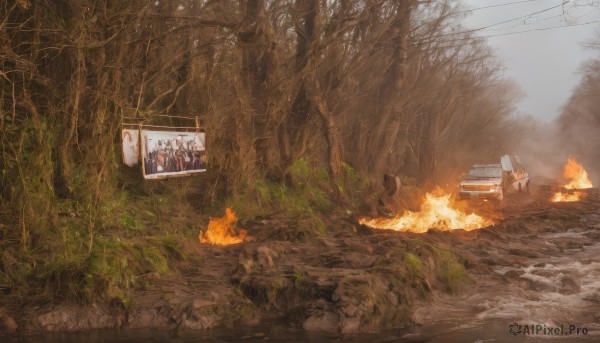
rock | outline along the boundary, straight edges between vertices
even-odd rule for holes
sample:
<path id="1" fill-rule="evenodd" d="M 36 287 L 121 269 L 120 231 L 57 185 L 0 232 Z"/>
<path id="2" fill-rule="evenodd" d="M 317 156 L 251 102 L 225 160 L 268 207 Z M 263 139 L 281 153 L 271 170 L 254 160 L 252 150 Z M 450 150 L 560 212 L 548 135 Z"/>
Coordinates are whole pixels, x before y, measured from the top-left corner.
<path id="1" fill-rule="evenodd" d="M 371 235 L 375 233 L 376 231 L 373 229 L 365 225 L 359 224 L 356 229 L 358 235 Z"/>
<path id="2" fill-rule="evenodd" d="M 72 304 L 61 304 L 36 317 L 30 325 L 35 329 L 40 328 L 44 331 L 62 331 L 69 332 L 85 330 L 100 329 L 105 329 L 117 327 L 121 318 L 116 318 L 112 316 L 108 307 L 100 306 L 93 304 L 84 307 Z"/>
<path id="3" fill-rule="evenodd" d="M 161 329 L 171 329 L 175 328 L 175 324 L 171 321 L 169 316 L 165 315 L 164 311 L 160 311 L 155 308 L 138 308 L 131 311 L 128 320 L 128 327 L 134 329 L 142 329 L 146 328 Z"/>
<path id="4" fill-rule="evenodd" d="M 583 235 L 593 240 L 600 240 L 600 233 L 598 232 L 588 232 Z M 600 224 L 598 225 L 599 227 L 600 225 Z"/>
<path id="5" fill-rule="evenodd" d="M 309 318 L 305 320 L 303 324 L 303 328 L 308 331 L 314 331 L 332 333 L 339 333 L 340 319 L 339 315 L 330 311 L 323 311 L 325 312 L 316 313 L 312 314 Z"/>
<path id="6" fill-rule="evenodd" d="M 579 293 L 581 289 L 579 285 L 572 279 L 566 276 L 564 276 L 561 280 L 562 287 L 558 291 L 562 294 L 574 294 Z"/>
<path id="7" fill-rule="evenodd" d="M 375 261 L 377 257 L 371 255 L 367 255 L 363 253 L 350 252 L 343 255 L 343 259 L 346 265 L 352 268 L 364 269 L 370 267 Z"/>
<path id="8" fill-rule="evenodd" d="M 261 246 L 257 248 L 255 255 L 256 264 L 264 269 L 272 268 L 274 265 L 274 259 L 278 257 L 279 254 L 266 246 Z"/>
<path id="9" fill-rule="evenodd" d="M 0 309 L 0 333 L 8 333 L 10 334 L 15 333 L 18 327 L 15 320 L 9 315 L 8 315 L 6 311 L 2 309 Z"/>
<path id="10" fill-rule="evenodd" d="M 397 323 L 387 323 L 388 317 L 393 318 L 403 318 L 400 316 L 395 316 L 392 312 L 400 307 L 397 298 L 377 277 L 367 274 L 365 275 L 350 275 L 341 279 L 332 297 L 340 315 L 340 331 L 345 334 L 354 333 L 365 330 L 376 329 L 380 329 L 384 324 L 394 328 Z M 390 312 L 390 316 L 385 315 Z"/>
<path id="11" fill-rule="evenodd" d="M 110 303 L 109 308 L 110 315 L 115 321 L 114 328 L 120 329 L 124 324 L 128 322 L 128 313 L 127 308 L 122 299 L 118 298 L 113 298 Z"/>
<path id="12" fill-rule="evenodd" d="M 216 305 L 216 302 L 203 299 L 194 299 L 192 302 L 192 308 L 196 309 L 208 306 Z"/>
<path id="13" fill-rule="evenodd" d="M 219 308 L 217 304 L 210 304 L 210 302 L 196 301 L 200 299 L 195 299 L 186 309 L 182 315 L 181 322 L 178 328 L 181 330 L 186 329 L 199 330 L 212 328 L 221 325 L 223 317 L 219 312 Z"/>

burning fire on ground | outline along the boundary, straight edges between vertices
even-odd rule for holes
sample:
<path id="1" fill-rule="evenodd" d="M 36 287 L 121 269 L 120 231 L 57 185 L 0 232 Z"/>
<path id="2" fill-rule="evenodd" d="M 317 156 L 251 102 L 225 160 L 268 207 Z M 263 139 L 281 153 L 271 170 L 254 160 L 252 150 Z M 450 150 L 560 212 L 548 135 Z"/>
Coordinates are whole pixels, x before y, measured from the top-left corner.
<path id="1" fill-rule="evenodd" d="M 467 214 L 451 208 L 449 204 L 450 195 L 435 196 L 427 192 L 424 203 L 421 206 L 421 212 L 415 212 L 407 211 L 401 216 L 397 216 L 393 218 L 361 218 L 358 223 L 377 229 L 386 229 L 398 231 L 406 231 L 420 233 L 427 232 L 430 228 L 435 228 L 446 231 L 457 229 L 463 229 L 469 231 L 492 225 L 493 221 L 474 214 Z"/>
<path id="2" fill-rule="evenodd" d="M 594 187 L 589 179 L 587 171 L 573 158 L 569 158 L 567 163 L 564 168 L 563 176 L 570 181 L 568 184 L 563 187 L 566 189 L 585 189 Z M 581 192 L 565 193 L 561 192 L 557 192 L 552 198 L 552 202 L 571 202 L 578 201 L 585 195 Z"/>
<path id="3" fill-rule="evenodd" d="M 552 197 L 552 202 L 572 202 L 579 201 L 581 197 L 582 199 L 583 193 L 581 192 L 573 192 L 572 194 L 566 193 L 558 192 Z"/>
<path id="4" fill-rule="evenodd" d="M 236 233 L 235 228 L 238 219 L 235 213 L 232 209 L 228 208 L 225 211 L 225 216 L 220 218 L 211 218 L 205 233 L 200 229 L 199 237 L 199 241 L 203 244 L 226 245 L 238 244 L 243 242 L 247 235 L 247 231 L 241 228 L 239 234 Z"/>

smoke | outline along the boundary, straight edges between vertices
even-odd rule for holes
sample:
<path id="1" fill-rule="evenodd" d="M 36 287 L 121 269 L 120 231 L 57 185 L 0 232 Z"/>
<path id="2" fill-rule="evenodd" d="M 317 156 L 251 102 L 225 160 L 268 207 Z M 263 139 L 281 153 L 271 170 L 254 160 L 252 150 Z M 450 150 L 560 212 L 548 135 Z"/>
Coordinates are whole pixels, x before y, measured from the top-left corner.
<path id="1" fill-rule="evenodd" d="M 569 152 L 563 146 L 559 128 L 556 123 L 544 123 L 536 119 L 530 117 L 522 129 L 523 133 L 513 150 L 513 154 L 519 156 L 534 183 L 544 182 L 544 180 L 561 178 L 562 170 L 562 166 L 566 162 Z"/>
<path id="2" fill-rule="evenodd" d="M 581 81 L 564 108 L 563 112 L 555 123 L 558 131 L 558 135 L 562 150 L 568 150 L 569 155 L 574 156 L 586 169 L 590 175 L 591 181 L 596 185 L 600 184 L 600 98 L 596 95 L 600 93 L 600 61 L 595 60 L 585 63 L 581 70 Z"/>
<path id="3" fill-rule="evenodd" d="M 515 154 L 519 155 L 533 177 L 557 179 L 561 180 L 563 167 L 569 157 L 574 157 L 588 171 L 591 181 L 596 185 L 600 185 L 600 98 L 596 95 L 600 93 L 600 60 L 593 60 L 584 63 L 580 70 L 580 82 L 565 105 L 560 116 L 553 123 L 544 123 L 531 119 L 525 125 L 525 133 L 519 141 Z"/>
<path id="4" fill-rule="evenodd" d="M 595 147 L 591 143 L 600 131 L 599 125 L 592 125 L 588 120 L 579 120 L 567 126 L 562 122 L 563 116 L 551 123 L 545 123 L 538 121 L 531 122 L 526 128 L 526 133 L 519 141 L 513 153 L 519 156 L 529 173 L 534 183 L 542 183 L 557 180 L 562 181 L 563 168 L 569 157 L 574 157 L 589 172 L 591 181 L 596 185 L 600 184 L 600 162 L 598 158 L 598 143 Z M 582 119 L 579 113 L 575 118 Z"/>

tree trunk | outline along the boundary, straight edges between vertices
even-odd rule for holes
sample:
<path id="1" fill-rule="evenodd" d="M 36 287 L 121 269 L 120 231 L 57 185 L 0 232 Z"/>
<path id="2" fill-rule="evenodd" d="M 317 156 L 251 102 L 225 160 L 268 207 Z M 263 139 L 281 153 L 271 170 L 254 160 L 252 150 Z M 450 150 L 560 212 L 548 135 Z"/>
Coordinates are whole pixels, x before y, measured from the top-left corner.
<path id="1" fill-rule="evenodd" d="M 311 102 L 321 119 L 323 132 L 327 145 L 327 169 L 331 184 L 338 197 L 339 195 L 339 190 L 336 185 L 340 172 L 342 151 L 340 135 L 336 125 L 334 117 L 327 104 L 318 93 L 319 87 L 317 86 L 315 91 L 310 91 L 310 98 Z"/>
<path id="2" fill-rule="evenodd" d="M 296 0 L 296 11 L 302 14 L 296 21 L 295 29 L 296 35 L 295 74 L 300 80 L 297 92 L 286 120 L 281 127 L 280 134 L 280 143 L 283 173 L 286 174 L 288 169 L 294 161 L 304 154 L 308 146 L 308 141 L 309 135 L 307 128 L 310 119 L 311 105 L 307 95 L 306 69 L 309 64 L 314 65 L 314 61 L 317 57 L 314 52 L 314 48 L 320 27 L 320 0 Z"/>
<path id="3" fill-rule="evenodd" d="M 273 112 L 270 100 L 270 91 L 273 75 L 275 71 L 276 61 L 275 51 L 276 45 L 273 35 L 272 26 L 265 13 L 265 0 L 249 0 L 241 2 L 243 17 L 238 37 L 240 42 L 242 56 L 241 67 L 242 78 L 245 85 L 248 98 L 245 102 L 250 103 L 253 131 L 254 142 L 253 144 L 256 154 L 258 170 L 269 170 L 272 166 L 273 162 L 270 157 L 271 141 L 273 137 L 272 133 L 277 124 L 274 123 Z"/>
<path id="4" fill-rule="evenodd" d="M 360 131 L 360 135 L 367 135 L 368 137 L 359 138 L 363 143 L 358 153 L 364 155 L 362 164 L 369 173 L 374 174 L 383 172 L 384 164 L 389 156 L 389 145 L 396 140 L 396 136 L 400 131 L 400 120 L 405 78 L 407 69 L 407 57 L 409 36 L 411 26 L 410 22 L 412 12 L 418 3 L 416 0 L 400 0 L 397 5 L 395 17 L 386 34 L 391 37 L 389 66 L 385 72 L 377 98 L 377 104 L 373 114 L 377 123 L 367 132 Z"/>

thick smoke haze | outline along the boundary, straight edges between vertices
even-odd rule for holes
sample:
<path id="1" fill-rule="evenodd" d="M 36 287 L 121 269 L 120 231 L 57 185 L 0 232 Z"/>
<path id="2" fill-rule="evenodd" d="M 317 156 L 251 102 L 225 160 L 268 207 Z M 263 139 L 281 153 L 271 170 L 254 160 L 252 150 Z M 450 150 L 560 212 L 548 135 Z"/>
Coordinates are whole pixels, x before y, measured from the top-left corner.
<path id="1" fill-rule="evenodd" d="M 560 131 L 556 123 L 545 123 L 537 121 L 529 124 L 525 134 L 523 136 L 515 149 L 515 154 L 520 156 L 520 157 L 534 181 L 542 179 L 558 179 L 562 174 L 562 167 L 565 163 L 569 154 L 564 148 L 560 138 Z"/>
<path id="2" fill-rule="evenodd" d="M 562 178 L 562 169 L 568 158 L 573 157 L 588 171 L 591 181 L 596 185 L 600 185 L 600 100 L 597 96 L 600 92 L 600 61 L 594 60 L 585 63 L 581 69 L 581 80 L 571 95 L 560 116 L 554 121 L 550 123 L 543 123 L 539 120 L 535 120 L 529 124 L 516 149 L 529 169 L 531 175 L 535 177 L 558 179 Z"/>

